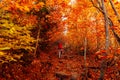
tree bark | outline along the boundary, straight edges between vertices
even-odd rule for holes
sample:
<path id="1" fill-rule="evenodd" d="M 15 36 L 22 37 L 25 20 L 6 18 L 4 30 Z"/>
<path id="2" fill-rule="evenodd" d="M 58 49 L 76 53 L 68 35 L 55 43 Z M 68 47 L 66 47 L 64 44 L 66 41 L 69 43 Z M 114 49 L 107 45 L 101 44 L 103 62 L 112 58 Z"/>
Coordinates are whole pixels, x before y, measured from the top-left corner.
<path id="1" fill-rule="evenodd" d="M 105 44 L 106 54 L 104 54 L 104 57 L 105 55 L 106 57 L 109 52 L 109 27 L 108 29 L 109 25 L 109 21 L 107 16 L 107 12 L 105 7 L 104 0 L 101 0 L 102 4 L 102 8 L 104 13 L 105 25 L 105 31 L 106 43 Z M 106 60 L 102 60 L 101 67 L 99 80 L 103 80 L 104 78 L 105 70 L 107 65 L 106 64 Z"/>
<path id="2" fill-rule="evenodd" d="M 87 80 L 87 67 L 86 63 L 87 63 L 86 59 L 87 53 L 87 27 L 85 28 L 85 32 L 84 45 L 84 64 L 85 76 L 84 80 Z"/>
<path id="3" fill-rule="evenodd" d="M 85 80 L 87 80 L 87 67 L 86 63 L 87 63 L 86 59 L 87 53 L 86 55 L 87 51 L 87 38 L 85 36 L 84 45 L 84 59 L 85 71 Z"/>
<path id="4" fill-rule="evenodd" d="M 38 27 L 38 31 L 37 36 L 35 49 L 34 53 L 34 57 L 36 57 L 37 52 L 36 54 L 38 47 L 39 40 L 40 34 L 40 24 Z"/>

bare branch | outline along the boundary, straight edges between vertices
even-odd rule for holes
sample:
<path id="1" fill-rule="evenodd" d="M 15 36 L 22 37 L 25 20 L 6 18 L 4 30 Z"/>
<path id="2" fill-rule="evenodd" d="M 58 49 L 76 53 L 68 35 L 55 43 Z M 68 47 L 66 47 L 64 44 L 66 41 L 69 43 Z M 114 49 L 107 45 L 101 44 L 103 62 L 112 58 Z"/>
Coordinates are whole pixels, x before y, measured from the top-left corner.
<path id="1" fill-rule="evenodd" d="M 113 10 L 114 10 L 114 12 L 118 19 L 118 20 L 120 24 L 120 17 L 116 9 L 115 10 L 114 2 L 113 4 L 112 0 L 109 0 Z"/>
<path id="2" fill-rule="evenodd" d="M 95 3 L 93 2 L 93 0 L 90 0 L 94 7 L 97 8 L 101 12 L 103 13 L 103 11 L 102 11 L 100 4 L 98 3 L 99 4 L 99 7 L 97 7 L 97 5 L 95 5 Z M 99 1 L 98 1 L 99 2 Z M 100 8 L 99 8 L 100 7 Z"/>
<path id="3" fill-rule="evenodd" d="M 99 0 L 97 0 L 98 4 L 100 8 L 101 10 L 102 8 L 101 1 Z"/>
<path id="4" fill-rule="evenodd" d="M 109 25 L 115 37 L 119 43 L 120 45 L 120 37 L 115 33 L 114 29 L 112 27 L 114 26 L 113 22 L 107 14 Z M 96 6 L 95 3 L 93 2 L 93 0 L 90 0 L 95 8 L 97 8 L 104 15 L 105 13 L 103 12 L 103 9 L 101 5 L 101 1 L 100 0 L 98 0 L 99 7 Z M 99 7 L 100 7 L 100 8 Z"/>

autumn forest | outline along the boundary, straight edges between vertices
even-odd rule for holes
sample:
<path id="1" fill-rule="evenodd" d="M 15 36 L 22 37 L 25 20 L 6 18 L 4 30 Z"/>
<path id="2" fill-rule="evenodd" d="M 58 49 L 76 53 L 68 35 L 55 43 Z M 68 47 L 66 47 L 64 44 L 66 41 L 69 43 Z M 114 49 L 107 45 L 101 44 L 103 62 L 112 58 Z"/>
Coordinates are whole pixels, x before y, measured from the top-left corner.
<path id="1" fill-rule="evenodd" d="M 0 0 L 0 80 L 120 80 L 120 0 Z"/>

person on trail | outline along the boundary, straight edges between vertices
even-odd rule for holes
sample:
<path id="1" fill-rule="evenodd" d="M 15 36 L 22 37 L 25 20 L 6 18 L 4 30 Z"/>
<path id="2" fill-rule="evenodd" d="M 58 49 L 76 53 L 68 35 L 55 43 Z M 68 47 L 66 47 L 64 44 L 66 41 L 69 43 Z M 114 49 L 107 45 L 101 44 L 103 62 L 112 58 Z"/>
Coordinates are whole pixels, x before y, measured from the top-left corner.
<path id="1" fill-rule="evenodd" d="M 62 43 L 58 43 L 58 54 L 60 59 L 61 57 L 61 56 L 63 52 L 63 47 Z"/>

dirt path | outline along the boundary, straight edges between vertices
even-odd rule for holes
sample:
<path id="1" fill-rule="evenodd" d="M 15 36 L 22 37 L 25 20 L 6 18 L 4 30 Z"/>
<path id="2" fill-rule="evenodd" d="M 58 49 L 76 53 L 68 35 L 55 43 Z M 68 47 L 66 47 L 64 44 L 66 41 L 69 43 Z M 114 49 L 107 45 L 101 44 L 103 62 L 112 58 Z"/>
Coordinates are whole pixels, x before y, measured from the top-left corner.
<path id="1" fill-rule="evenodd" d="M 58 51 L 53 50 L 55 51 L 48 54 L 45 53 L 44 55 L 44 53 L 40 55 L 40 60 L 44 62 L 49 62 L 51 65 L 48 71 L 48 73 L 47 71 L 43 80 L 59 80 L 61 78 L 64 80 L 64 79 L 67 80 L 83 80 L 84 76 L 85 78 L 84 63 L 84 57 L 79 55 L 79 54 L 73 52 L 65 53 L 63 54 L 61 58 L 58 58 L 58 54 L 56 52 Z M 100 73 L 100 64 L 101 60 L 96 61 L 94 55 L 87 55 L 87 74 L 88 80 L 98 80 Z M 109 72 L 109 70 L 110 69 L 114 71 L 112 72 L 116 72 L 118 71 L 115 66 L 111 66 L 113 67 L 108 67 L 106 71 L 107 71 L 108 71 L 108 72 L 106 72 L 105 77 L 106 79 L 113 80 L 119 79 L 119 75 L 114 74 L 116 73 Z"/>
<path id="2" fill-rule="evenodd" d="M 28 66 L 22 66 L 21 64 L 17 63 L 13 63 L 4 67 L 0 67 L 1 68 L 3 68 L 3 70 L 0 70 L 0 80 L 61 80 L 84 80 L 83 78 L 85 77 L 84 64 L 84 57 L 78 54 L 73 52 L 65 53 L 63 54 L 61 58 L 58 58 L 58 55 L 56 50 L 51 50 L 51 52 L 43 52 L 41 53 L 39 58 L 35 59 L 34 59 L 32 63 L 27 65 Z M 100 72 L 100 61 L 95 61 L 94 55 L 87 55 L 87 74 L 88 80 L 98 80 L 98 79 Z M 107 71 L 106 69 L 105 79 L 112 80 L 120 80 L 119 73 L 120 69 L 118 67 L 114 66 L 112 67 L 108 67 Z"/>
<path id="3" fill-rule="evenodd" d="M 64 76 L 65 80 L 70 80 L 70 78 L 73 79 L 71 78 L 76 78 L 72 80 L 82 80 L 82 78 L 83 78 L 85 74 L 84 73 L 84 60 L 83 56 L 78 55 L 80 54 L 71 53 L 73 52 L 69 53 L 64 53 L 61 58 L 58 58 L 58 54 L 56 52 L 52 52 L 48 54 L 45 53 L 44 55 L 44 53 L 40 54 L 40 58 L 41 62 L 46 63 L 50 63 L 50 65 L 51 65 L 49 70 L 44 77 L 44 80 L 58 80 L 59 78 L 63 78 Z M 88 77 L 90 78 L 94 78 L 93 77 L 90 73 Z M 90 64 L 89 62 L 91 62 L 94 64 L 94 62 L 92 62 L 93 60 L 89 60 L 89 61 L 88 64 Z M 89 59 L 88 57 L 87 60 Z"/>

